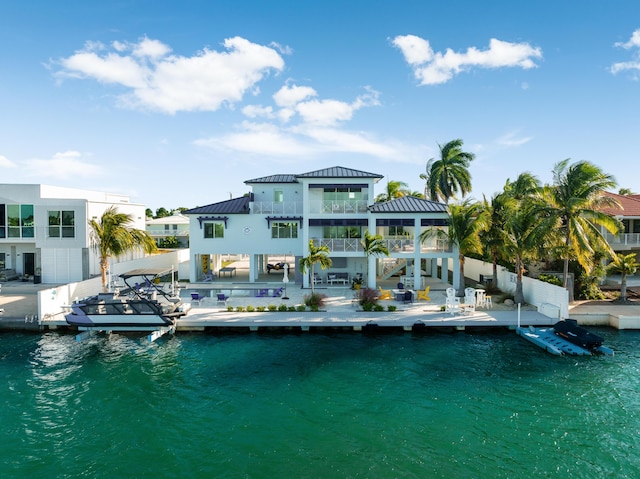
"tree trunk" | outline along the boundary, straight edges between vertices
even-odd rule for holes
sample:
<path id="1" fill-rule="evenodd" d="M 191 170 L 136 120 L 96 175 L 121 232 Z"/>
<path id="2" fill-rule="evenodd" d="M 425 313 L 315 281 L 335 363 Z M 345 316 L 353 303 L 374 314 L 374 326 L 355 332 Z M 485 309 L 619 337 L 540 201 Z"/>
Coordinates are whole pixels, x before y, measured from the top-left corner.
<path id="1" fill-rule="evenodd" d="M 108 292 L 107 269 L 108 271 L 108 262 L 107 258 L 102 257 L 100 260 L 101 275 L 103 292 Z"/>
<path id="2" fill-rule="evenodd" d="M 458 296 L 464 296 L 465 283 L 464 270 L 464 256 L 460 254 L 460 260 L 459 258 L 460 266 L 460 275 L 458 287 Z"/>
<path id="3" fill-rule="evenodd" d="M 516 289 L 514 295 L 514 302 L 517 304 L 524 304 L 523 285 L 522 281 L 523 273 L 524 268 L 520 259 L 521 258 L 516 258 L 516 275 L 517 273 Z"/>
<path id="4" fill-rule="evenodd" d="M 622 272 L 621 277 L 621 284 L 620 299 L 624 301 L 626 301 L 627 297 L 627 277 L 626 273 Z"/>

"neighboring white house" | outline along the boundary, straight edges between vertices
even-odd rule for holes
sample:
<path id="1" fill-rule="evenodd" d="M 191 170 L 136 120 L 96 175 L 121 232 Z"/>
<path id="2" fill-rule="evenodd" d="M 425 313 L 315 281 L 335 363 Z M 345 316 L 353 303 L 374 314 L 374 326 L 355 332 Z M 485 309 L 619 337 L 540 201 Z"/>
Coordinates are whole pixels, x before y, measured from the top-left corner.
<path id="1" fill-rule="evenodd" d="M 99 273 L 99 261 L 91 246 L 88 221 L 94 218 L 98 219 L 107 208 L 115 205 L 119 212 L 131 214 L 133 218 L 132 228 L 145 230 L 145 205 L 131 204 L 128 196 L 109 193 L 34 184 L 0 184 L 0 269 L 13 269 L 20 275 L 27 275 L 45 283 L 65 283 L 84 280 Z M 144 255 L 134 252 L 119 260 L 128 260 Z"/>
<path id="2" fill-rule="evenodd" d="M 435 238 L 420 244 L 419 236 L 426 228 L 447 226 L 449 218 L 444 204 L 412 197 L 403 197 L 387 202 L 373 204 L 375 183 L 382 179 L 381 175 L 338 166 L 300 174 L 281 174 L 244 181 L 253 190 L 245 196 L 188 210 L 183 213 L 190 218 L 190 278 L 192 282 L 201 281 L 209 270 L 219 273 L 223 256 L 242 254 L 249 257 L 249 282 L 256 282 L 259 273 L 265 273 L 271 257 L 284 258 L 292 265 L 299 265 L 299 259 L 309 254 L 309 241 L 313 240 L 316 245 L 326 245 L 331 251 L 332 267 L 325 271 L 315 268 L 323 282 L 333 278 L 353 278 L 361 274 L 369 286 L 374 287 L 377 279 L 385 279 L 401 270 L 417 285 L 421 283 L 421 275 L 434 276 L 438 274 L 437 264 L 453 263 L 454 285 L 459 275 L 458 250 Z M 387 243 L 390 253 L 390 258 L 365 257 L 360 241 L 366 230 L 382 236 Z M 309 287 L 310 275 L 302 275 L 295 267 L 295 280 Z M 440 275 L 447 279 L 447 267 Z M 423 263 L 424 273 L 417 266 Z"/>
<path id="3" fill-rule="evenodd" d="M 614 236 L 603 229 L 603 233 L 608 242 L 615 252 L 622 252 L 627 253 L 640 251 L 640 195 L 620 195 L 606 191 L 606 195 L 615 199 L 620 203 L 621 208 L 605 208 L 603 211 L 621 220 L 625 229 Z"/>
<path id="4" fill-rule="evenodd" d="M 146 221 L 146 231 L 156 242 L 159 247 L 163 247 L 163 242 L 170 238 L 175 237 L 178 242 L 178 247 L 183 248 L 189 247 L 189 218 L 179 213 L 169 216 L 152 219 L 148 218 Z"/>

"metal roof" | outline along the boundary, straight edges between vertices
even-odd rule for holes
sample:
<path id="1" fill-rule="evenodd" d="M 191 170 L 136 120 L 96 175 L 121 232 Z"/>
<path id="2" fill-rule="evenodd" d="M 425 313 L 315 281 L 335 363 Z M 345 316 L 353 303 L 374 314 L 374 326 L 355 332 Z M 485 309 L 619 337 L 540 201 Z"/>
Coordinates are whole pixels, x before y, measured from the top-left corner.
<path id="1" fill-rule="evenodd" d="M 377 174 L 338 166 L 327 168 L 313 171 L 296 175 L 297 178 L 367 178 L 382 179 L 384 176 Z"/>
<path id="2" fill-rule="evenodd" d="M 385 202 L 375 203 L 368 208 L 373 213 L 447 213 L 447 207 L 445 204 L 411 196 L 405 196 Z"/>
<path id="3" fill-rule="evenodd" d="M 198 207 L 182 212 L 186 215 L 195 214 L 249 214 L 249 203 L 251 200 L 251 196 L 244 196 L 242 197 L 236 198 L 200 207 Z"/>
<path id="4" fill-rule="evenodd" d="M 258 178 L 248 180 L 244 181 L 245 184 L 266 183 L 297 183 L 296 176 L 291 174 L 277 174 L 275 175 Z"/>

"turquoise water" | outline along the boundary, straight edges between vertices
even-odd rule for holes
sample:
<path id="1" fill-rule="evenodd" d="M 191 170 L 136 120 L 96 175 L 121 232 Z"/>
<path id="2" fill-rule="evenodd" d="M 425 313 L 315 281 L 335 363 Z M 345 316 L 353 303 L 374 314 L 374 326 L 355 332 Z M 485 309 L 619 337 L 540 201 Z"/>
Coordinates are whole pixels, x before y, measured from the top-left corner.
<path id="1" fill-rule="evenodd" d="M 165 477 L 250 478 L 511 478 L 565 477 L 570 478 L 640 478 L 640 332 L 619 332 L 607 329 L 598 331 L 616 351 L 616 357 L 571 358 L 550 356 L 511 333 L 472 334 L 466 333 L 417 335 L 398 333 L 370 336 L 353 333 L 254 334 L 213 336 L 182 334 L 150 344 L 129 336 L 96 337 L 78 344 L 72 335 L 50 333 L 42 335 L 0 334 L 0 442 L 2 449 L 0 477 L 95 478 L 161 478 Z"/>

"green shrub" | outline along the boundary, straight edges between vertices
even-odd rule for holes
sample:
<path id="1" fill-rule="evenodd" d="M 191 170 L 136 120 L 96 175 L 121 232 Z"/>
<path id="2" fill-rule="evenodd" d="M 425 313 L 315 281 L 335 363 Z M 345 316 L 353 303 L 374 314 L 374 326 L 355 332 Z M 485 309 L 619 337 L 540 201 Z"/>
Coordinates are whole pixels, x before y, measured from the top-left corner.
<path id="1" fill-rule="evenodd" d="M 247 305 L 246 311 L 249 312 L 254 312 L 255 310 L 254 306 L 249 305 L 248 307 Z"/>
<path id="2" fill-rule="evenodd" d="M 296 307 L 294 306 L 289 306 L 287 310 L 290 312 L 294 312 L 296 311 Z"/>
<path id="3" fill-rule="evenodd" d="M 264 312 L 266 309 L 266 307 L 262 305 L 258 306 L 257 307 L 257 311 L 260 312 Z"/>
<path id="4" fill-rule="evenodd" d="M 389 305 L 387 308 L 388 311 L 391 312 L 395 312 L 397 309 L 398 308 L 394 305 Z"/>
<path id="5" fill-rule="evenodd" d="M 306 311 L 306 305 L 302 304 L 301 304 L 299 305 L 298 305 L 296 309 L 297 309 L 298 312 L 302 312 Z"/>
<path id="6" fill-rule="evenodd" d="M 272 304 L 271 304 L 267 306 L 268 311 L 273 312 L 277 311 L 277 306 Z"/>
<path id="7" fill-rule="evenodd" d="M 380 312 L 384 311 L 384 306 L 377 304 L 376 303 L 373 307 L 373 310 L 377 312 Z"/>
<path id="8" fill-rule="evenodd" d="M 244 312 L 245 310 L 246 309 L 242 306 L 237 306 L 235 310 L 237 312 Z"/>
<path id="9" fill-rule="evenodd" d="M 229 312 L 233 312 L 234 310 L 233 306 L 227 306 L 227 311 Z"/>
<path id="10" fill-rule="evenodd" d="M 359 303 L 364 311 L 371 311 L 377 303 L 379 296 L 379 291 L 371 288 L 362 288 L 359 292 L 358 299 L 359 297 Z"/>
<path id="11" fill-rule="evenodd" d="M 545 275 L 544 273 L 539 275 L 538 280 L 549 283 L 553 285 L 561 286 L 562 284 L 562 280 L 558 277 L 554 275 L 546 274 Z"/>
<path id="12" fill-rule="evenodd" d="M 308 307 L 313 311 L 317 311 L 325 305 L 326 300 L 327 296 L 323 294 L 317 293 L 312 293 L 312 294 L 304 296 L 304 304 Z"/>
<path id="13" fill-rule="evenodd" d="M 286 304 L 283 303 L 279 305 L 278 310 L 278 311 L 282 312 L 286 312 L 287 310 L 288 309 Z"/>

